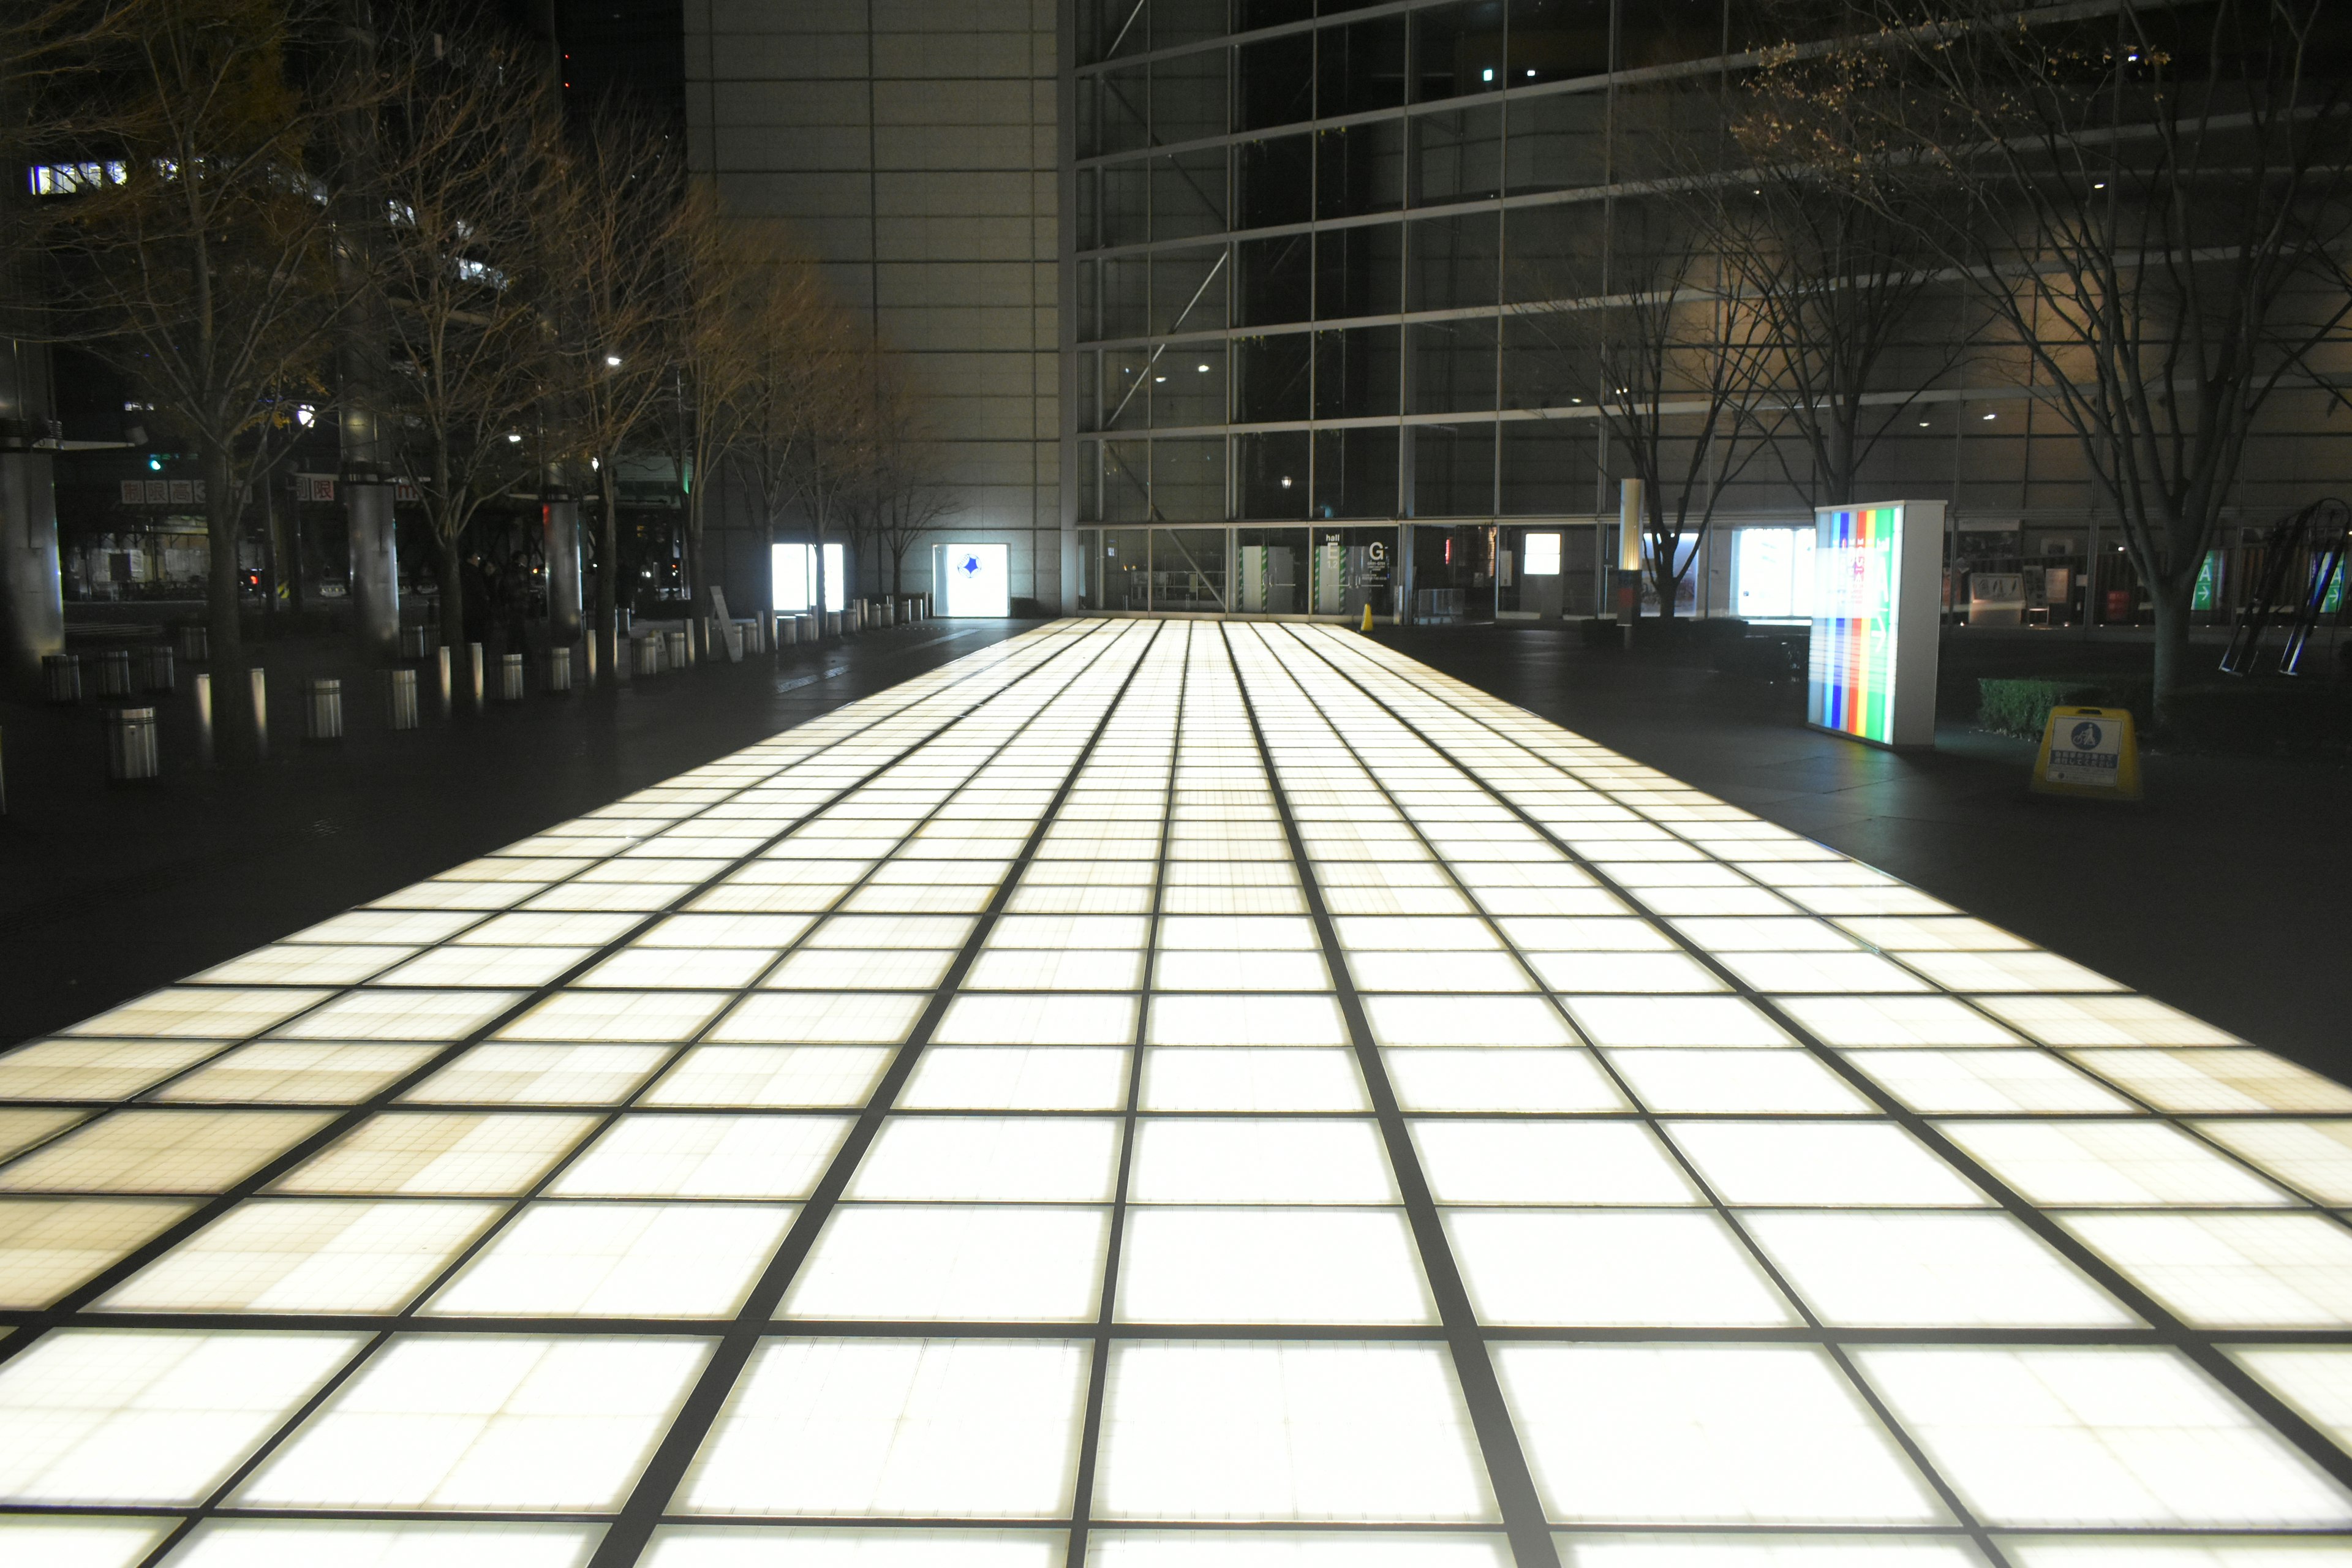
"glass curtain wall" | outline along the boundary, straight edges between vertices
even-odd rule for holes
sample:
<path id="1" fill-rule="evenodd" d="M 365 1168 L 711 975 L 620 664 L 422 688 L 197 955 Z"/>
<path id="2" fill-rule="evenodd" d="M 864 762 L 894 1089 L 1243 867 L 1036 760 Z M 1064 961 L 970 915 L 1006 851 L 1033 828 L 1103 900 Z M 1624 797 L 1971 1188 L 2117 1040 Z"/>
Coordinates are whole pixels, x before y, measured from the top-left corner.
<path id="1" fill-rule="evenodd" d="M 1721 55 L 1745 42 L 1725 0 L 1454 0 L 1363 15 L 1361 5 L 1298 0 L 1077 0 L 1076 249 L 1081 526 L 1477 520 L 1573 515 L 1603 510 L 1601 440 L 1585 374 L 1513 306 L 1602 292 L 1623 205 L 1683 84 L 1717 77 Z M 1240 553 L 1291 547 L 1233 534 L 1244 595 L 1276 597 L 1275 556 Z M 1492 544 L 1473 550 L 1488 575 L 1416 584 L 1493 596 Z M 1108 574 L 1101 605 L 1118 603 Z"/>

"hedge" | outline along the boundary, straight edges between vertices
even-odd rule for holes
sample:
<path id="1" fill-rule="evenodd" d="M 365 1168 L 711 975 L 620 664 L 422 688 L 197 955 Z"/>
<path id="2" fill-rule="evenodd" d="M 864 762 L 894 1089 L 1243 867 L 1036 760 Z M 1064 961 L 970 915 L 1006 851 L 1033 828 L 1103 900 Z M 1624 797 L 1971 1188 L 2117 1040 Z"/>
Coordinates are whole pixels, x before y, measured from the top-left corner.
<path id="1" fill-rule="evenodd" d="M 2032 677 L 1979 679 L 1979 726 L 1996 732 L 2039 741 L 2052 708 L 2061 706 L 2092 706 L 2126 709 L 2145 726 L 2149 710 L 2150 680 L 2137 677 L 2080 678 Z"/>

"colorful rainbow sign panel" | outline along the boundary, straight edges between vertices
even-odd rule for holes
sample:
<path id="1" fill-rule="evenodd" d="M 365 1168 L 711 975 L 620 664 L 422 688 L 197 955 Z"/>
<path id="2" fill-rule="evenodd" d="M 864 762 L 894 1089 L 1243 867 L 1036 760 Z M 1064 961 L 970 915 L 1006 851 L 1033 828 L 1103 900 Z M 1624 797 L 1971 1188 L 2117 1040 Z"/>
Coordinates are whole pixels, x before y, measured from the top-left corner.
<path id="1" fill-rule="evenodd" d="M 1865 506 L 1819 509 L 1816 515 L 1815 593 L 1809 676 L 1808 721 L 1816 727 L 1882 746 L 1933 743 L 1937 581 L 1941 565 L 1942 503 L 1890 502 Z"/>

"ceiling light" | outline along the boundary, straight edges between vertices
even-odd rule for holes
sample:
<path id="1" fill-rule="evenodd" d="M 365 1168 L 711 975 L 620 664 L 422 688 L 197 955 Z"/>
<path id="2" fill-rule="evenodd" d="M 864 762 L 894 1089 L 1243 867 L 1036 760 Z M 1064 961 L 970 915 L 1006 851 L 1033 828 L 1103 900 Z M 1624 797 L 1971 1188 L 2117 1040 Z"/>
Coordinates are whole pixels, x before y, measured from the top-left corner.
<path id="1" fill-rule="evenodd" d="M 1292 479 L 1288 476 L 1285 476 L 1280 479 L 1280 486 L 1285 489 L 1291 488 L 1293 484 Z"/>
<path id="2" fill-rule="evenodd" d="M 507 440 L 511 444 L 520 444 L 524 438 L 518 433 L 509 433 L 507 437 Z"/>
<path id="3" fill-rule="evenodd" d="M 1993 413 L 1988 413 L 1981 416 L 1986 421 L 1990 421 L 1993 420 L 1998 416 Z"/>
<path id="4" fill-rule="evenodd" d="M 620 366 L 623 363 L 621 356 L 608 353 L 605 357 L 605 362 L 608 366 L 614 367 Z"/>
<path id="5" fill-rule="evenodd" d="M 1196 368 L 1199 373 L 1205 373 L 1209 372 L 1211 368 L 1210 364 L 1204 363 L 1200 364 Z"/>

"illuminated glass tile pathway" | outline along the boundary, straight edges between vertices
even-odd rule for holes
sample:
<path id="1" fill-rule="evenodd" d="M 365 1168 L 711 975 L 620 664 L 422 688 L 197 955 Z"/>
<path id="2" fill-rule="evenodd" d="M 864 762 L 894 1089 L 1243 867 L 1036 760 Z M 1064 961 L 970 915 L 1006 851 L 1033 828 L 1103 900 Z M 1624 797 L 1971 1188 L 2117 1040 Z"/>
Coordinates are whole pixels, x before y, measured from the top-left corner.
<path id="1" fill-rule="evenodd" d="M 1267 623 L 1065 622 L 994 647 L 0 1058 L 0 1560 L 13 1566 L 957 1568 L 1493 1568 L 1552 1564 L 2315 1568 L 2352 1545 L 2352 1093 L 1843 858 L 1341 631 Z"/>

